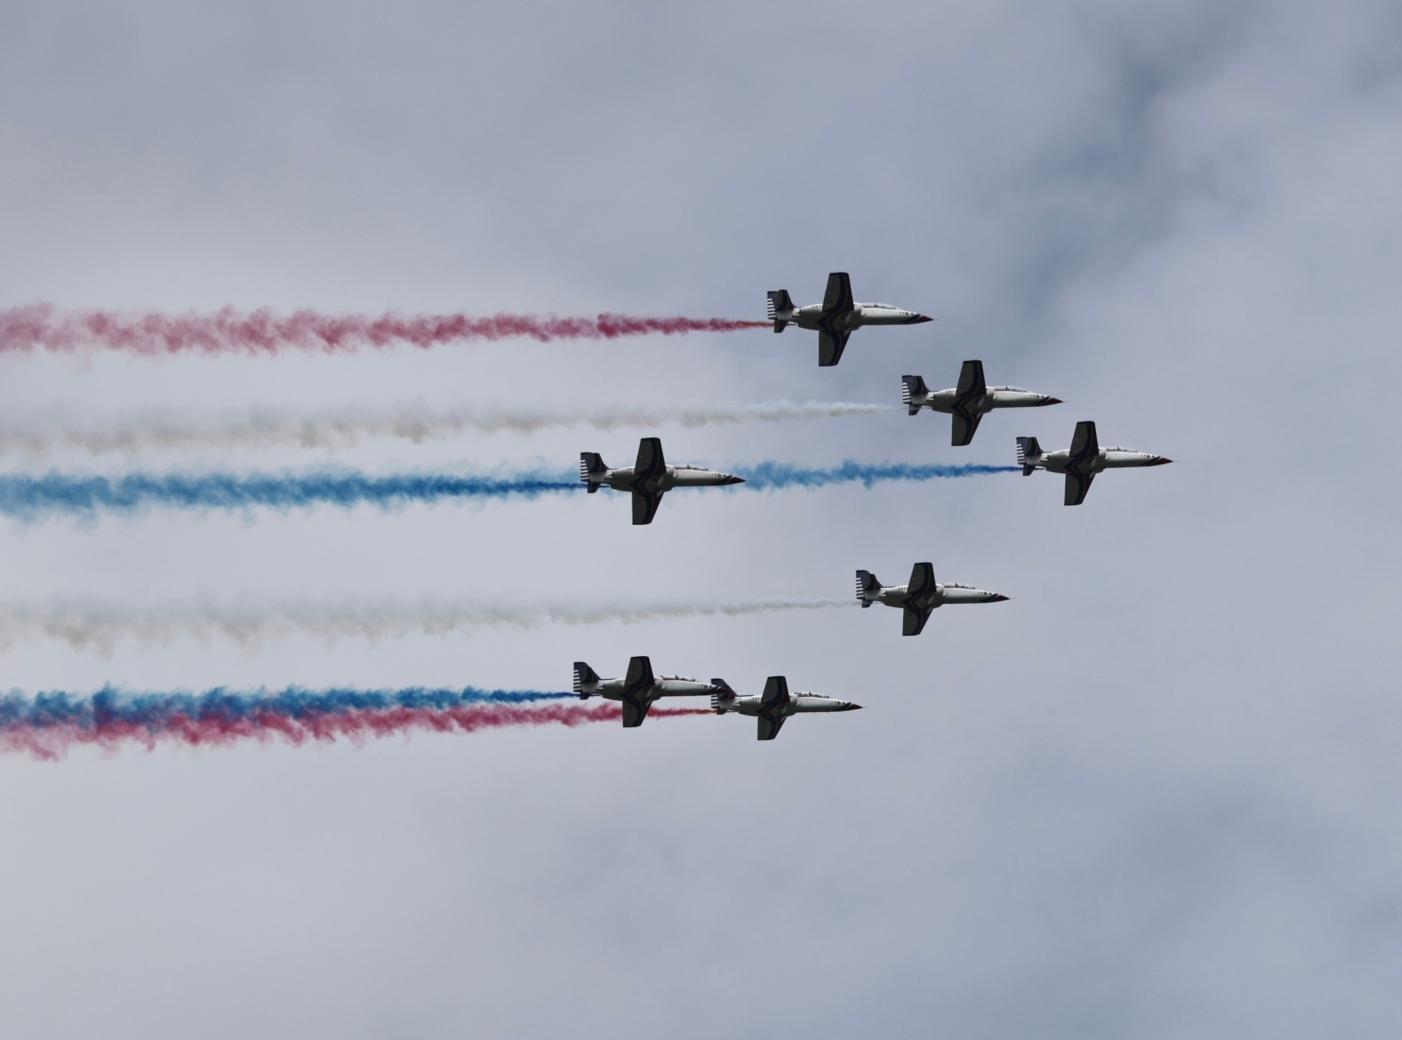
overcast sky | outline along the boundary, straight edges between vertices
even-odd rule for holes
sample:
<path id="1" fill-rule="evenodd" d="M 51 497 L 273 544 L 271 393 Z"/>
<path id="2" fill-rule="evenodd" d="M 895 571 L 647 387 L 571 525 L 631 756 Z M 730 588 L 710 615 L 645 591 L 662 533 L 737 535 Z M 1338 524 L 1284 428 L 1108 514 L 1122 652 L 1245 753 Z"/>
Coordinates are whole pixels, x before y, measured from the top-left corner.
<path id="1" fill-rule="evenodd" d="M 1402 17 L 1393 3 L 543 4 L 43 4 L 0 4 L 0 308 L 44 299 L 62 306 L 675 313 L 761 317 L 766 288 L 817 300 L 828 270 L 851 270 L 856 294 L 939 315 L 935 325 L 858 332 L 839 368 L 818 369 L 814 336 L 798 331 L 559 345 L 506 343 L 328 358 L 144 360 L 100 354 L 3 358 L 5 422 L 94 422 L 152 409 L 191 419 L 247 410 L 461 405 L 585 410 L 774 400 L 896 401 L 903 371 L 950 386 L 963 358 L 983 358 L 989 378 L 1064 397 L 1060 408 L 989 416 L 969 449 L 950 449 L 946 419 L 897 413 L 812 423 L 476 436 L 423 446 L 377 441 L 343 453 L 178 451 L 129 459 L 58 455 L 43 464 L 67 471 L 293 469 L 336 463 L 382 472 L 544 464 L 569 470 L 581 449 L 624 464 L 641 434 L 661 433 L 671 459 L 728 466 L 762 459 L 1010 463 L 1016 434 L 1064 447 L 1078 418 L 1098 420 L 1101 441 L 1169 455 L 1175 466 L 1102 476 L 1082 508 L 1064 509 L 1060 481 L 1045 474 L 762 494 L 673 494 L 651 528 L 632 529 L 622 497 L 581 495 L 503 505 L 133 517 L 0 525 L 0 603 L 156 607 L 196 603 L 488 601 L 590 604 L 850 595 L 854 567 L 897 583 L 926 558 L 941 577 L 1010 593 L 1007 604 L 940 610 L 916 640 L 884 609 L 342 642 L 181 640 L 84 654 L 47 640 L 5 648 L 0 688 L 435 684 L 565 689 L 572 659 L 616 675 L 631 654 L 755 693 L 768 674 L 865 704 L 862 713 L 793 719 L 773 744 L 736 716 L 389 740 L 366 746 L 79 752 L 56 764 L 0 758 L 0 1021 L 13 1037 L 512 1036 L 1390 1037 L 1402 1019 L 1402 713 L 1396 688 L 1402 291 Z"/>

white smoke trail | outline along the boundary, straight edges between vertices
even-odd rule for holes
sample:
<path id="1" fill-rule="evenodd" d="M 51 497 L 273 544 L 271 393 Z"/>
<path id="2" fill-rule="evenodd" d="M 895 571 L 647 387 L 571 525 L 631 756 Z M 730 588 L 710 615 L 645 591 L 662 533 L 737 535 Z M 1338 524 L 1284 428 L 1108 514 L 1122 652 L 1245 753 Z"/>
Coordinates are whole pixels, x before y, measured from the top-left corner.
<path id="1" fill-rule="evenodd" d="M 792 610 L 817 610 L 850 604 L 848 599 L 775 599 L 736 603 L 647 604 L 620 607 L 500 605 L 435 603 L 412 606 L 366 606 L 332 607 L 294 603 L 272 604 L 260 607 L 219 605 L 156 609 L 58 605 L 34 607 L 0 605 L 0 650 L 41 639 L 67 644 L 73 650 L 110 654 L 120 641 L 157 646 L 181 637 L 201 640 L 228 639 L 249 647 L 289 636 L 307 636 L 329 644 L 344 640 L 371 642 L 413 635 L 462 635 L 486 628 L 534 629 L 547 626 L 640 622 L 712 617 L 744 617 Z"/>
<path id="2" fill-rule="evenodd" d="M 108 425 L 70 424 L 62 420 L 0 426 L 0 455 L 43 456 L 59 450 L 79 450 L 95 456 L 188 448 L 263 449 L 290 447 L 329 450 L 347 448 L 368 439 L 395 439 L 419 443 L 450 438 L 468 433 L 505 433 L 528 434 L 554 428 L 581 427 L 608 430 L 676 424 L 691 427 L 759 421 L 773 422 L 888 413 L 897 406 L 854 402 L 792 402 L 783 400 L 713 408 L 655 409 L 622 408 L 605 412 L 580 413 L 563 406 L 559 412 L 514 413 L 464 407 L 434 410 L 423 406 L 406 407 L 389 413 L 364 410 L 294 414 L 271 409 L 254 409 L 245 416 L 216 420 L 183 419 L 165 414 L 135 415 Z"/>

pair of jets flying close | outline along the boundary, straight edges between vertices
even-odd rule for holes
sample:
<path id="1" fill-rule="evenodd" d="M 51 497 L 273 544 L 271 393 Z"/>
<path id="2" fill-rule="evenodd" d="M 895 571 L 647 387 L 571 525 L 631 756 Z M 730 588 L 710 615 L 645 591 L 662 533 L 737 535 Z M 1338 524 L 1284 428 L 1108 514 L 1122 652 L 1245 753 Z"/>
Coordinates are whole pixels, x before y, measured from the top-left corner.
<path id="1" fill-rule="evenodd" d="M 848 273 L 830 273 L 823 303 L 795 308 L 787 289 L 768 292 L 768 315 L 777 334 L 790 324 L 819 332 L 819 366 L 837 365 L 853 330 L 868 325 L 910 325 L 933 320 L 926 315 L 880 303 L 854 303 Z M 651 524 L 665 491 L 684 486 L 718 486 L 742 483 L 741 477 L 702 467 L 666 464 L 659 437 L 642 438 L 634 467 L 609 468 L 599 453 L 581 452 L 580 477 L 592 494 L 602 486 L 631 493 L 633 525 Z M 955 387 L 931 391 L 919 375 L 902 375 L 902 402 L 913 417 L 923 408 L 952 416 L 952 446 L 970 445 L 982 417 L 994 409 L 1036 407 L 1062 403 L 1058 398 L 1012 386 L 987 386 L 981 360 L 965 360 Z M 1036 437 L 1017 437 L 1016 461 L 1025 477 L 1038 469 L 1065 475 L 1065 506 L 1082 504 L 1096 475 L 1107 469 L 1158 466 L 1172 461 L 1164 456 L 1118 447 L 1100 447 L 1094 421 L 1078 421 L 1069 448 L 1044 453 Z"/>
<path id="2" fill-rule="evenodd" d="M 624 727 L 640 726 L 653 702 L 660 697 L 709 695 L 716 714 L 734 712 L 757 718 L 759 740 L 773 740 L 787 716 L 800 713 L 856 710 L 861 705 L 812 693 L 790 693 L 785 676 L 770 676 L 761 696 L 739 697 L 722 678 L 706 683 L 678 676 L 654 677 L 648 657 L 632 657 L 625 678 L 604 680 L 584 662 L 575 662 L 573 690 L 583 699 L 596 695 L 622 702 Z M 868 325 L 914 325 L 934 320 L 926 315 L 886 304 L 854 302 L 848 273 L 830 273 L 823 303 L 796 307 L 786 289 L 768 292 L 768 318 L 778 334 L 791 324 L 819 333 L 819 366 L 837 365 L 853 330 Z M 667 464 L 659 437 L 642 438 L 634 467 L 610 469 L 598 453 L 581 452 L 580 475 L 591 495 L 602 486 L 631 493 L 633 525 L 651 524 L 665 491 L 684 486 L 719 486 L 743 483 L 742 477 L 700 467 Z M 964 361 L 956 387 L 931 392 L 920 375 L 902 375 L 902 401 L 911 417 L 924 408 L 952 416 L 952 446 L 970 445 L 982 417 L 994 409 L 1060 404 L 1060 399 L 1012 386 L 988 386 L 980 360 Z M 1070 448 L 1044 453 L 1036 437 L 1017 437 L 1016 461 L 1025 477 L 1040 469 L 1065 476 L 1065 506 L 1082 504 L 1096 475 L 1107 469 L 1156 466 L 1173 461 L 1165 457 L 1118 447 L 1100 447 L 1094 421 L 1077 422 Z M 879 603 L 903 610 L 903 636 L 919 635 L 933 610 L 942 605 L 1006 601 L 1008 596 L 964 585 L 936 583 L 932 563 L 918 562 L 905 586 L 884 586 L 867 570 L 856 571 L 856 595 L 863 608 Z"/>
<path id="3" fill-rule="evenodd" d="M 648 656 L 631 657 L 625 677 L 602 679 L 586 662 L 574 662 L 573 691 L 583 700 L 595 695 L 622 702 L 624 728 L 641 726 L 653 702 L 662 697 L 710 695 L 711 710 L 717 714 L 736 713 L 757 718 L 757 739 L 773 740 L 790 714 L 852 711 L 862 707 L 856 703 L 809 692 L 789 692 L 786 676 L 770 676 L 760 696 L 738 696 L 723 678 L 712 678 L 709 683 L 682 676 L 654 676 Z M 933 610 L 943 605 L 1007 601 L 1006 595 L 954 583 L 937 583 L 931 562 L 915 563 L 908 585 L 884 587 L 870 571 L 857 570 L 856 597 L 864 609 L 876 602 L 903 610 L 903 636 L 919 635 Z"/>

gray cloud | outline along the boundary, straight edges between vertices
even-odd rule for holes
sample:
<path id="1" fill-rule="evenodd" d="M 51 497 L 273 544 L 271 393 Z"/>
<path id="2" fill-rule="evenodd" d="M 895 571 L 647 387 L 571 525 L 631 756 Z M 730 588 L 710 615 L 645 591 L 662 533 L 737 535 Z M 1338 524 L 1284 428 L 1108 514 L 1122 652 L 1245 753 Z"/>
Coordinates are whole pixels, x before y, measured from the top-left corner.
<path id="1" fill-rule="evenodd" d="M 0 531 L 4 602 L 452 602 L 502 587 L 619 606 L 687 597 L 846 597 L 854 566 L 889 575 L 931 558 L 939 575 L 1012 593 L 999 607 L 941 610 L 915 641 L 882 609 L 498 630 L 471 640 L 409 632 L 375 644 L 290 633 L 256 647 L 183 638 L 96 655 L 39 639 L 6 650 L 6 687 L 563 682 L 578 656 L 615 670 L 634 652 L 753 691 L 771 673 L 866 704 L 853 715 L 794 719 L 771 746 L 735 717 L 340 748 L 72 756 L 59 767 L 0 760 L 0 825 L 17 840 L 0 867 L 8 902 L 0 959 L 14 1035 L 248 1035 L 885 1035 L 1392 1036 L 1398 1016 L 1399 715 L 1391 676 L 1399 489 L 1387 453 L 1397 441 L 1400 91 L 1391 4 L 1341 5 L 877 5 L 511 7 L 287 5 L 0 10 L 0 305 L 46 299 L 73 306 L 761 312 L 765 288 L 816 299 L 827 270 L 851 269 L 858 292 L 937 313 L 936 325 L 858 333 L 839 369 L 817 370 L 812 339 L 798 333 L 561 348 L 526 344 L 357 358 L 148 362 L 115 357 L 7 359 L 0 397 L 8 421 L 54 409 L 99 429 L 172 407 L 200 422 L 261 407 L 321 415 L 421 398 L 428 409 L 499 409 L 526 396 L 653 412 L 680 401 L 887 400 L 902 370 L 951 381 L 963 357 L 983 357 L 991 378 L 1047 389 L 1069 402 L 1038 416 L 989 416 L 967 452 L 948 449 L 944 424 L 906 416 L 666 430 L 669 456 L 697 459 L 1005 461 L 1017 433 L 1063 442 L 1077 418 L 1096 418 L 1102 438 L 1173 455 L 1174 467 L 1105 476 L 1076 511 L 1042 475 L 952 485 L 695 497 L 636 531 L 618 500 L 229 517 L 154 516 Z M 625 456 L 644 429 L 602 435 L 562 429 L 346 448 L 351 466 L 571 464 L 582 447 Z M 180 466 L 267 464 L 266 456 L 225 445 L 181 450 Z M 86 453 L 61 448 L 56 466 L 90 466 Z"/>

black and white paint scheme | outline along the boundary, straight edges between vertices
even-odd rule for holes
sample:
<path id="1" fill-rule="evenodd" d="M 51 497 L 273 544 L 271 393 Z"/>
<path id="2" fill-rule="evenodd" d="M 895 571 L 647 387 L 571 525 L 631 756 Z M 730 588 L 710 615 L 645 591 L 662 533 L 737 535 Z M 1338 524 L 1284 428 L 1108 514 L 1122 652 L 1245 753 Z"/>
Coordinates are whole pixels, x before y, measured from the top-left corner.
<path id="1" fill-rule="evenodd" d="M 624 678 L 602 678 L 586 662 L 574 661 L 572 690 L 583 701 L 595 696 L 620 702 L 623 710 L 622 723 L 626 729 L 641 726 L 655 700 L 667 697 L 705 696 L 713 692 L 713 684 L 682 676 L 654 676 L 649 656 L 635 656 L 630 659 Z"/>
<path id="2" fill-rule="evenodd" d="M 856 598 L 865 609 L 875 603 L 903 610 L 902 636 L 920 635 L 933 610 L 949 604 L 981 604 L 1007 601 L 1009 596 L 961 584 L 936 582 L 932 562 L 918 562 L 914 565 L 907 585 L 883 586 L 873 572 L 860 569 L 856 571 Z"/>
<path id="3" fill-rule="evenodd" d="M 761 694 L 757 696 L 739 696 L 723 678 L 712 678 L 711 708 L 717 714 L 735 713 L 757 718 L 757 739 L 761 741 L 774 740 L 786 719 L 795 714 L 844 712 L 858 710 L 861 705 L 834 697 L 802 691 L 790 692 L 786 676 L 769 676 Z"/>
<path id="4" fill-rule="evenodd" d="M 1083 502 L 1096 475 L 1108 469 L 1152 467 L 1172 463 L 1172 458 L 1115 446 L 1103 448 L 1099 446 L 1095 422 L 1087 420 L 1077 422 L 1069 448 L 1048 452 L 1043 451 L 1036 437 L 1017 437 L 1016 442 L 1016 461 L 1025 477 L 1040 469 L 1065 476 L 1064 504 L 1068 506 L 1078 505 Z"/>
<path id="5" fill-rule="evenodd" d="M 934 320 L 924 314 L 883 303 L 862 303 L 854 301 L 850 277 L 847 272 L 834 272 L 829 275 L 822 304 L 796 306 L 787 290 L 772 290 L 767 293 L 767 317 L 773 324 L 773 331 L 780 334 L 790 324 L 819 333 L 819 365 L 825 367 L 838 365 L 852 331 L 865 326 L 922 324 Z"/>
<path id="6" fill-rule="evenodd" d="M 741 477 L 692 465 L 667 464 L 659 437 L 644 437 L 640 442 L 634 467 L 610 469 L 598 453 L 582 452 L 580 456 L 580 478 L 592 495 L 602 486 L 632 494 L 632 524 L 649 525 L 655 516 L 664 493 L 677 487 L 699 487 L 732 485 L 745 482 Z"/>
<path id="7" fill-rule="evenodd" d="M 901 377 L 901 397 L 909 415 L 914 416 L 923 408 L 952 416 L 951 446 L 966 446 L 971 443 L 982 417 L 994 409 L 1038 407 L 1062 403 L 1059 398 L 1013 386 L 987 386 L 982 361 L 974 359 L 962 363 L 957 386 L 931 392 L 921 376 L 908 374 Z"/>

